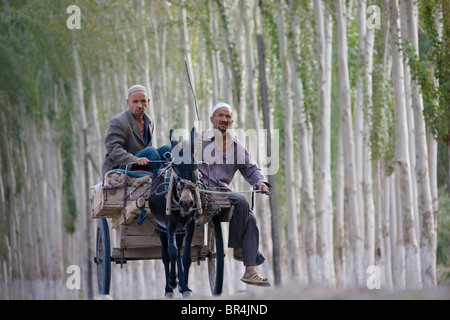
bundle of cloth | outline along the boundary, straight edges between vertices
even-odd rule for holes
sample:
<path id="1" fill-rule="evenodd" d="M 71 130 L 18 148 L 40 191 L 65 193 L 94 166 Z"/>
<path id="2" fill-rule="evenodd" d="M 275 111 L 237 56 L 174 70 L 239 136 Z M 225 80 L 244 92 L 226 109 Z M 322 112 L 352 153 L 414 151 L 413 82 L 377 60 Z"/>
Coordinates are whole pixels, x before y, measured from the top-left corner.
<path id="1" fill-rule="evenodd" d="M 150 185 L 152 181 L 152 174 L 148 172 L 142 171 L 129 171 L 127 175 L 125 175 L 125 170 L 117 169 L 110 171 L 106 173 L 104 183 L 105 186 L 116 187 L 124 187 L 125 180 L 127 182 L 127 186 L 137 188 L 146 184 Z"/>

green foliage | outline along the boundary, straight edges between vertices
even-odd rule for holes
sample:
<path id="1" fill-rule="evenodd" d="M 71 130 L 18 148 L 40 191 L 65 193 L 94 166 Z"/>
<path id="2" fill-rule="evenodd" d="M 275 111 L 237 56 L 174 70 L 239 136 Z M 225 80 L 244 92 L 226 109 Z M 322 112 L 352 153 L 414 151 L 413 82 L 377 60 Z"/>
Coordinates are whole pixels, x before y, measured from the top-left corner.
<path id="1" fill-rule="evenodd" d="M 363 65 L 364 53 L 359 51 L 359 37 L 357 13 L 358 11 L 358 6 L 357 4 L 352 7 L 353 15 L 352 12 L 348 12 L 347 16 L 349 17 L 353 16 L 355 18 L 349 19 L 348 17 L 347 30 L 348 61 L 349 61 L 348 65 L 349 79 L 350 79 L 351 95 L 352 106 L 354 109 L 356 98 L 356 90 L 358 79 L 358 70 L 361 70 L 361 66 Z"/>
<path id="2" fill-rule="evenodd" d="M 221 19 L 222 25 L 224 29 L 226 43 L 227 49 L 229 56 L 228 62 L 230 63 L 233 76 L 233 89 L 239 101 L 241 98 L 241 90 L 242 74 L 239 65 L 240 65 L 239 61 L 239 57 L 236 48 L 236 44 L 230 39 L 230 35 L 228 18 L 226 12 L 226 8 L 221 0 L 217 0 L 217 2 Z"/>
<path id="3" fill-rule="evenodd" d="M 261 12 L 263 29 L 265 33 L 264 34 L 264 39 L 266 55 L 266 64 L 269 65 L 273 62 L 276 62 L 277 69 L 281 67 L 279 60 L 279 51 L 278 28 L 276 14 L 276 9 L 275 4 L 271 1 L 259 1 L 259 5 Z"/>
<path id="4" fill-rule="evenodd" d="M 63 188 L 62 192 L 63 196 L 63 224 L 67 232 L 71 233 L 75 233 L 75 226 L 77 215 L 77 204 L 75 196 L 75 187 L 73 181 L 74 175 L 76 174 L 73 162 L 73 155 L 75 151 L 74 142 L 74 137 L 72 131 L 67 129 L 72 127 L 71 121 L 74 117 L 73 110 L 63 103 L 58 104 L 62 106 L 59 111 L 59 118 L 57 122 L 58 126 L 58 130 L 61 134 L 60 138 L 62 163 L 64 175 L 63 176 Z"/>
<path id="5" fill-rule="evenodd" d="M 372 159 L 384 159 L 386 172 L 389 176 L 395 169 L 395 149 L 396 143 L 395 138 L 394 101 L 392 80 L 387 71 L 389 63 L 390 45 L 387 39 L 389 39 L 387 24 L 387 9 L 384 5 L 384 1 L 378 1 L 374 4 L 381 6 L 381 21 L 383 21 L 381 28 L 375 32 L 373 60 L 372 85 L 373 85 L 372 104 L 372 112 L 371 119 L 372 123 L 371 132 L 371 143 Z"/>
<path id="6" fill-rule="evenodd" d="M 74 152 L 72 126 L 73 109 L 71 103 L 65 104 L 59 111 L 47 107 L 44 101 L 49 99 L 43 93 L 53 92 L 53 84 L 58 82 L 59 78 L 70 78 L 73 73 L 72 55 L 69 44 L 68 29 L 59 27 L 65 26 L 66 12 L 62 2 L 44 2 L 29 2 L 21 4 L 14 3 L 14 6 L 2 5 L 0 16 L 0 54 L 2 58 L 0 65 L 0 85 L 1 91 L 9 102 L 2 105 L 4 113 L 8 119 L 8 138 L 16 140 L 16 145 L 21 146 L 24 142 L 26 147 L 26 143 L 16 131 L 20 129 L 22 123 L 21 114 L 25 112 L 36 122 L 43 123 L 44 118 L 57 122 L 61 136 L 61 150 L 63 162 L 63 197 L 66 202 L 64 206 L 65 215 L 64 223 L 68 231 L 73 232 L 76 213 L 76 205 L 73 181 L 74 169 L 72 161 Z M 16 164 L 22 163 L 24 149 L 19 148 L 13 148 L 13 157 Z M 15 187 L 21 188 L 20 170 L 24 168 L 19 165 L 14 165 L 18 182 Z M 70 86 L 66 86 L 66 92 L 71 93 Z"/>
<path id="7" fill-rule="evenodd" d="M 388 31 L 384 24 L 382 32 L 376 32 L 375 35 L 373 61 L 373 68 L 372 77 L 373 83 L 372 106 L 372 124 L 371 133 L 372 159 L 384 158 L 390 148 L 390 144 L 389 133 L 393 131 L 391 127 L 395 124 L 391 121 L 393 113 L 393 99 L 392 84 L 388 79 L 386 72 L 387 64 L 387 58 L 384 54 L 389 53 L 389 43 L 385 41 Z"/>
<path id="8" fill-rule="evenodd" d="M 448 194 L 448 190 L 446 186 L 444 186 L 440 189 L 439 196 L 439 208 L 437 216 L 437 251 L 436 255 L 438 265 L 450 266 L 450 195 Z"/>
<path id="9" fill-rule="evenodd" d="M 313 17 L 312 7 L 307 4 L 306 2 L 302 1 L 300 7 L 301 22 L 302 20 L 300 35 L 300 55 L 299 74 L 302 81 L 304 97 L 304 107 L 306 119 L 306 123 L 311 124 L 315 123 L 318 100 L 318 93 L 317 89 L 318 85 L 317 81 L 315 55 L 314 49 L 315 43 L 315 25 Z"/>
<path id="10" fill-rule="evenodd" d="M 419 2 L 420 4 L 420 17 L 421 25 L 425 33 L 421 36 L 422 44 L 420 57 L 417 56 L 414 51 L 408 43 L 404 44 L 406 56 L 410 65 L 413 78 L 419 81 L 424 101 L 424 115 L 427 126 L 438 140 L 442 141 L 446 146 L 450 145 L 450 51 L 450 20 L 449 16 L 450 8 L 448 1 L 428 0 L 423 0 Z M 443 26 L 442 38 L 439 36 L 435 21 L 435 17 L 440 11 L 443 16 L 442 22 Z M 432 73 L 431 66 L 433 66 L 434 74 Z M 440 85 L 436 85 L 435 78 Z M 422 49 L 425 43 L 425 50 Z"/>

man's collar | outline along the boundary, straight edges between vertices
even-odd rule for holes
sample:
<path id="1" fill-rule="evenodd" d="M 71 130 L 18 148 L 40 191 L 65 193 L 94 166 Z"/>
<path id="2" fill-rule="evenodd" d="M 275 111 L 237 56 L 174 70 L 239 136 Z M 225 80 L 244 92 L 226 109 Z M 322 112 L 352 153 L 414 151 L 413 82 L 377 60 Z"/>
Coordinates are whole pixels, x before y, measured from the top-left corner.
<path id="1" fill-rule="evenodd" d="M 129 107 L 126 111 L 129 118 L 131 124 L 137 123 L 137 121 L 134 116 Z M 145 125 L 146 124 L 150 124 L 151 122 L 151 121 L 147 114 L 145 112 L 143 116 L 144 120 Z M 133 120 L 135 121 L 132 121 Z"/>

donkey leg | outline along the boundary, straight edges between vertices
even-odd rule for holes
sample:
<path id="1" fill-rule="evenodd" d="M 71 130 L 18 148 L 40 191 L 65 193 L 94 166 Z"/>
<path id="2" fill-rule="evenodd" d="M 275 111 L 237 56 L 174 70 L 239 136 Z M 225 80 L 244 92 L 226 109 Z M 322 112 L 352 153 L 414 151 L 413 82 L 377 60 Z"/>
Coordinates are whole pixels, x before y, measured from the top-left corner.
<path id="1" fill-rule="evenodd" d="M 182 254 L 181 252 L 183 244 L 184 236 L 184 234 L 176 234 L 176 241 L 178 249 L 177 256 L 177 273 L 178 281 L 180 285 L 179 290 L 181 290 L 181 284 L 183 281 L 183 274 L 184 272 L 181 258 Z"/>
<path id="2" fill-rule="evenodd" d="M 177 251 L 178 251 L 175 239 L 176 233 L 175 235 L 176 226 L 173 226 L 171 222 L 170 221 L 167 225 L 168 248 L 168 253 L 170 261 L 169 284 L 173 289 L 177 287 L 176 274 L 176 269 Z"/>
<path id="3" fill-rule="evenodd" d="M 162 247 L 161 253 L 162 255 L 162 259 L 164 266 L 166 283 L 165 288 L 165 295 L 168 299 L 173 297 L 173 289 L 169 284 L 170 280 L 169 275 L 169 268 L 170 260 L 168 252 L 168 238 L 166 233 L 161 232 L 159 235 Z"/>
<path id="4" fill-rule="evenodd" d="M 191 246 L 194 233 L 195 229 L 195 222 L 193 219 L 186 227 L 186 233 L 185 248 L 184 253 L 182 258 L 183 262 L 183 267 L 184 271 L 183 280 L 180 286 L 180 290 L 184 297 L 189 297 L 192 292 L 188 286 L 189 270 L 192 262 L 191 253 Z"/>

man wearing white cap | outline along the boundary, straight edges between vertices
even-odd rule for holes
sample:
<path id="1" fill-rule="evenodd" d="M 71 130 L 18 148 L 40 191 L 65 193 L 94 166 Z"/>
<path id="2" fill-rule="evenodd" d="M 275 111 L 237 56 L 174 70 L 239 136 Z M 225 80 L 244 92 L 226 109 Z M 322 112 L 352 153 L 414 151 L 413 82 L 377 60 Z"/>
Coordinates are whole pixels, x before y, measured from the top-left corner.
<path id="1" fill-rule="evenodd" d="M 202 181 L 210 187 L 226 188 L 231 191 L 233 190 L 232 179 L 238 170 L 247 182 L 253 186 L 257 184 L 262 193 L 268 192 L 270 186 L 257 164 L 242 143 L 227 131 L 233 124 L 231 105 L 224 103 L 219 103 L 213 108 L 210 120 L 214 128 L 200 132 L 197 146 L 202 152 L 202 160 L 210 165 L 201 162 L 198 167 L 203 177 Z M 242 261 L 245 267 L 244 276 L 240 279 L 245 283 L 260 286 L 270 286 L 268 279 L 261 277 L 256 270 L 255 267 L 263 263 L 265 259 L 258 249 L 259 245 L 259 231 L 256 224 L 256 219 L 245 197 L 235 193 L 228 193 L 228 199 L 234 207 L 233 215 L 230 221 L 228 247 L 234 248 L 234 259 Z"/>
<path id="2" fill-rule="evenodd" d="M 150 101 L 145 87 L 141 85 L 133 85 L 128 90 L 128 96 L 126 100 L 128 109 L 118 114 L 111 121 L 105 139 L 106 153 L 102 169 L 103 176 L 110 170 L 121 167 L 123 168 L 129 163 L 134 162 L 138 165 L 132 168 L 149 171 L 156 174 L 162 163 L 155 162 L 151 163 L 150 160 L 158 160 L 165 159 L 171 150 L 171 147 L 167 145 L 157 149 L 152 146 L 152 138 L 154 127 L 152 120 L 144 113 Z"/>

